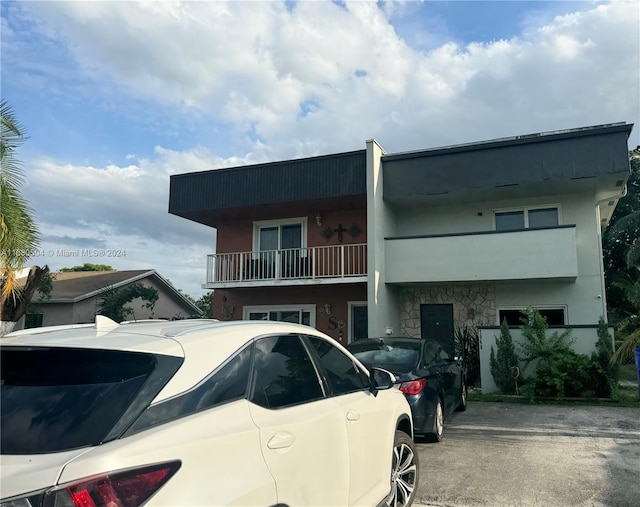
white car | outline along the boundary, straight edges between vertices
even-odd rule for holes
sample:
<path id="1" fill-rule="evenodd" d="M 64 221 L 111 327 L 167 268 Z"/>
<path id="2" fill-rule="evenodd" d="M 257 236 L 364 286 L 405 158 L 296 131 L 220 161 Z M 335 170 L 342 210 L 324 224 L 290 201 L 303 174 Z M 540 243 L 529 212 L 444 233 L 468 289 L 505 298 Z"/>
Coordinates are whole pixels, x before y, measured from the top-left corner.
<path id="1" fill-rule="evenodd" d="M 308 326 L 264 321 L 223 322 L 196 320 L 118 323 L 98 316 L 94 325 L 48 327 L 15 332 L 1 339 L 1 451 L 0 472 L 2 507 L 226 506 L 410 506 L 418 483 L 418 459 L 413 445 L 411 411 L 402 393 L 393 387 L 392 374 L 372 368 L 371 375 L 349 352 L 332 339 Z"/>

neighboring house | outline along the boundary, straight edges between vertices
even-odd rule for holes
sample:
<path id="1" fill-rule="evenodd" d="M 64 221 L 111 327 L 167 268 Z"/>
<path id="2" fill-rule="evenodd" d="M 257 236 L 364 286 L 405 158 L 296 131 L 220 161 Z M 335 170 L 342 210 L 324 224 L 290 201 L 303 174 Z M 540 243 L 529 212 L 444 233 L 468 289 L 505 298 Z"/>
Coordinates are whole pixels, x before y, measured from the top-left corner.
<path id="1" fill-rule="evenodd" d="M 294 318 L 311 325 L 346 343 L 360 334 L 432 335 L 451 347 L 454 329 L 466 325 L 481 326 L 482 337 L 481 363 L 484 391 L 494 388 L 487 359 L 499 324 L 503 319 L 518 327 L 522 310 L 530 306 L 540 310 L 552 326 L 571 326 L 577 335 L 576 350 L 590 352 L 596 340 L 595 325 L 606 312 L 601 235 L 624 191 L 629 169 L 627 140 L 633 125 L 622 123 L 545 133 L 403 153 L 387 153 L 372 139 L 364 151 L 172 176 L 169 212 L 217 228 L 217 253 L 208 257 L 206 288 L 214 289 L 214 318 Z M 334 262 L 328 268 L 323 258 Z M 329 303 L 330 317 L 323 309 Z"/>
<path id="2" fill-rule="evenodd" d="M 150 319 L 170 319 L 187 318 L 200 315 L 199 309 L 167 281 L 154 270 L 126 270 L 124 271 L 102 271 L 64 272 L 54 273 L 53 289 L 49 299 L 43 299 L 39 293 L 33 298 L 31 308 L 15 329 L 68 324 L 93 323 L 98 309 L 103 291 L 110 288 L 120 288 L 136 283 L 156 289 L 160 295 L 152 310 L 145 307 L 146 302 L 139 299 L 134 300 L 126 305 L 134 311 L 129 320 Z"/>

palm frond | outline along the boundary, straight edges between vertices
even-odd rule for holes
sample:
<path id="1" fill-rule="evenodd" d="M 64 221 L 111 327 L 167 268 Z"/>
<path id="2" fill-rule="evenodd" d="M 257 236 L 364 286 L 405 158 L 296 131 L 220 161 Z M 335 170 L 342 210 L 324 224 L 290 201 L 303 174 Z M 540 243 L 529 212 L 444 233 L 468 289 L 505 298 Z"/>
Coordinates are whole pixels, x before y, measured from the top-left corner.
<path id="1" fill-rule="evenodd" d="M 622 361 L 634 357 L 635 349 L 640 347 L 640 327 L 633 332 L 631 334 L 627 335 L 613 355 L 611 359 L 612 364 L 616 362 Z"/>
<path id="2" fill-rule="evenodd" d="M 0 196 L 4 195 L 7 186 L 16 188 L 20 187 L 24 180 L 20 161 L 15 156 L 15 151 L 26 139 L 26 130 L 19 123 L 12 108 L 5 99 L 1 99 L 0 105 Z"/>

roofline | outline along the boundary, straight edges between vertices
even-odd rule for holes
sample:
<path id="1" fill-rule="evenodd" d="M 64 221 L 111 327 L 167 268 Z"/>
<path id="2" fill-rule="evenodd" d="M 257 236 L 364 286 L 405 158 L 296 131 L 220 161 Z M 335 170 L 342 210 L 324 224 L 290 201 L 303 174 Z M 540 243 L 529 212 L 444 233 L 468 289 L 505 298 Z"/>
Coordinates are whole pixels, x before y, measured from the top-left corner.
<path id="1" fill-rule="evenodd" d="M 169 289 L 182 300 L 190 306 L 199 316 L 203 312 L 193 303 L 189 300 L 155 270 L 153 269 L 131 277 L 124 280 L 81 295 L 75 298 L 55 299 L 52 298 L 47 300 L 38 301 L 34 301 L 35 304 L 60 303 L 76 303 L 89 298 L 100 295 L 109 289 L 115 289 L 148 277 L 154 275 Z"/>
<path id="2" fill-rule="evenodd" d="M 202 315 L 202 311 L 193 303 L 183 295 L 180 291 L 164 278 L 154 270 L 151 272 L 156 275 L 160 281 L 176 295 L 188 304 L 192 309 L 196 311 L 198 315 Z"/>
<path id="3" fill-rule="evenodd" d="M 488 149 L 499 147 L 527 144 L 531 144 L 551 140 L 548 138 L 561 139 L 579 137 L 583 137 L 605 133 L 610 133 L 626 131 L 628 139 L 634 125 L 634 123 L 618 122 L 614 123 L 568 129 L 542 132 L 475 142 L 403 152 L 384 154 L 381 156 L 382 160 L 397 160 L 413 158 L 468 151 Z"/>
<path id="4" fill-rule="evenodd" d="M 194 174 L 204 174 L 214 172 L 225 172 L 244 169 L 245 170 L 252 170 L 260 168 L 266 168 L 274 166 L 280 166 L 290 164 L 305 162 L 322 159 L 360 154 L 366 154 L 366 149 L 359 149 L 350 151 L 299 158 L 268 162 L 251 164 L 229 167 L 224 167 L 193 172 L 170 175 L 170 179 L 190 176 Z"/>

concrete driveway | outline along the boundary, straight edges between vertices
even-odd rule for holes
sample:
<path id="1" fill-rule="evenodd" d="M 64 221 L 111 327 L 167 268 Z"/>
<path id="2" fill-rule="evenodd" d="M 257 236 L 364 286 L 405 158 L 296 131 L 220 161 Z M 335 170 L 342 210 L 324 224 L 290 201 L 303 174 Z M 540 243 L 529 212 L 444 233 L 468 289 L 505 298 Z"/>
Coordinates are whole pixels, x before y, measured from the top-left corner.
<path id="1" fill-rule="evenodd" d="M 532 405 L 470 402 L 467 412 L 453 414 L 445 424 L 445 439 L 439 444 L 417 443 L 421 467 L 416 504 L 453 507 L 482 506 L 501 507 L 532 506 L 562 507 L 566 506 L 633 507 L 640 505 L 640 408 L 626 408 L 603 406 Z"/>

